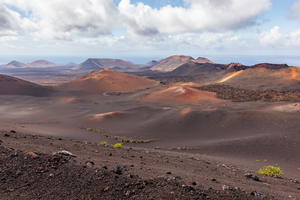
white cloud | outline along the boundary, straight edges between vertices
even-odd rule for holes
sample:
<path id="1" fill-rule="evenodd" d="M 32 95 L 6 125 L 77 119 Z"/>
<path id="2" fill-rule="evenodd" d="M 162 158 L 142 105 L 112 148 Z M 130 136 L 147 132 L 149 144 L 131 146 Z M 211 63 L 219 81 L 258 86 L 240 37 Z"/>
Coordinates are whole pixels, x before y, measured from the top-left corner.
<path id="1" fill-rule="evenodd" d="M 243 45 L 243 44 L 239 37 L 236 35 L 230 32 L 225 32 L 227 33 L 199 33 L 201 34 L 193 33 L 187 33 L 183 34 L 171 35 L 167 36 L 167 41 L 168 39 L 171 44 L 176 44 L 176 46 L 182 45 L 182 46 L 199 48 L 200 49 L 221 49 L 226 47 L 231 46 L 232 49 L 237 48 Z"/>
<path id="2" fill-rule="evenodd" d="M 126 36 L 116 36 L 110 35 L 108 36 L 103 36 L 95 38 L 80 38 L 75 40 L 75 42 L 79 44 L 96 46 L 99 45 L 110 47 L 114 46 L 116 43 L 125 42 L 129 39 L 124 37 Z"/>
<path id="3" fill-rule="evenodd" d="M 261 33 L 260 37 L 260 41 L 262 45 L 267 46 L 272 46 L 282 42 L 283 38 L 283 36 L 281 32 L 280 31 L 280 27 L 278 26 L 276 26 L 271 29 L 271 30 Z"/>
<path id="4" fill-rule="evenodd" d="M 295 17 L 300 19 L 300 0 L 296 0 L 292 7 L 292 10 L 293 14 Z"/>
<path id="5" fill-rule="evenodd" d="M 0 3 L 0 41 L 2 41 L 15 40 L 19 34 L 21 32 L 25 29 L 29 27 L 28 25 L 30 24 L 29 20 L 21 18 L 20 14 L 8 8 L 4 5 L 1 5 Z"/>
<path id="6" fill-rule="evenodd" d="M 200 0 L 186 0 L 186 7 L 173 7 L 168 5 L 159 9 L 156 9 L 142 3 L 132 4 L 130 0 L 121 0 L 119 6 L 119 11 L 123 19 L 126 26 L 131 33 L 138 35 L 153 35 L 161 33 L 164 34 L 173 34 L 193 32 L 211 31 L 215 31 L 219 32 L 234 29 L 251 24 L 258 15 L 270 8 L 271 4 L 271 0 Z"/>
<path id="7" fill-rule="evenodd" d="M 261 33 L 260 38 L 260 43 L 264 46 L 270 46 L 276 48 L 280 48 L 289 47 L 287 48 L 294 47 L 300 47 L 300 29 L 291 32 L 285 33 L 284 33 L 281 31 L 279 26 L 276 26 L 271 29 L 271 30 Z"/>
<path id="8" fill-rule="evenodd" d="M 36 53 L 40 52 L 57 54 L 63 51 L 67 54 L 77 52 L 87 54 L 91 52 L 104 52 L 109 51 L 127 54 L 136 52 L 141 53 L 171 51 L 193 50 L 212 51 L 216 49 L 229 49 L 233 51 L 237 49 L 246 49 L 251 42 L 245 33 L 241 32 L 235 33 L 235 29 L 246 27 L 256 22 L 256 18 L 271 7 L 271 0 L 183 0 L 186 5 L 178 7 L 169 5 L 158 8 L 153 8 L 139 0 L 139 4 L 129 0 L 121 0 L 117 5 L 114 0 L 0 0 L 0 36 L 1 48 L 5 43 L 18 46 L 22 44 L 30 51 Z M 267 32 L 260 41 L 266 45 L 272 45 L 276 39 L 282 41 L 282 36 L 279 30 L 274 29 L 272 33 Z M 298 37 L 295 31 L 290 37 Z M 19 39 L 17 41 L 5 42 L 6 41 Z M 19 35 L 24 37 L 18 39 Z"/>
<path id="9" fill-rule="evenodd" d="M 150 7 L 141 2 L 134 4 L 129 0 L 121 0 L 118 6 L 111 0 L 13 0 L 0 0 L 0 5 L 1 2 L 11 6 L 16 7 L 24 13 L 28 20 L 35 24 L 35 30 L 33 33 L 33 37 L 41 39 L 47 39 L 70 40 L 79 37 L 97 37 L 101 35 L 111 33 L 114 26 L 119 27 L 125 27 L 130 34 L 140 36 L 167 34 L 194 33 L 203 32 L 219 32 L 226 31 L 249 25 L 254 22 L 257 16 L 268 9 L 271 4 L 271 0 L 184 0 L 186 6 L 182 7 L 176 7 L 168 5 L 158 9 Z"/>
<path id="10" fill-rule="evenodd" d="M 30 19 L 35 25 L 36 30 L 32 36 L 42 39 L 48 39 L 69 40 L 77 36 L 95 37 L 104 34 L 110 33 L 113 25 L 117 20 L 117 12 L 116 7 L 112 1 L 113 0 L 51 0 L 47 1 L 39 0 L 1 0 L 9 5 L 14 6 L 26 13 Z"/>

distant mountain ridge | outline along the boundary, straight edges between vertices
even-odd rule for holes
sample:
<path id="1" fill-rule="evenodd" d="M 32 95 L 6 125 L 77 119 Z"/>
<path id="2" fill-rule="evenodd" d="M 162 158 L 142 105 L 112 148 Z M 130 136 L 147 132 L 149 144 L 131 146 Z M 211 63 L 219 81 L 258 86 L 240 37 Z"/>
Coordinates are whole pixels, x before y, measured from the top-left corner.
<path id="1" fill-rule="evenodd" d="M 80 70 L 96 70 L 104 68 L 109 68 L 118 70 L 123 71 L 137 70 L 137 69 L 141 68 L 141 66 L 133 63 L 132 62 L 119 59 L 101 58 L 90 58 L 88 59 L 76 67 L 75 68 L 75 69 Z"/>
<path id="2" fill-rule="evenodd" d="M 224 84 L 236 87 L 248 89 L 262 89 L 260 90 L 269 89 L 283 90 L 288 89 L 300 89 L 300 68 L 296 67 L 292 67 L 285 64 L 280 64 L 262 63 L 250 66 L 243 65 L 239 63 L 221 64 L 215 64 L 190 62 L 180 66 L 174 70 L 169 72 L 162 72 L 159 74 L 153 75 L 154 79 L 159 80 L 164 83 L 185 82 L 193 82 L 205 84 Z"/>
<path id="3" fill-rule="evenodd" d="M 161 60 L 151 68 L 151 70 L 158 71 L 168 72 L 174 70 L 184 64 L 193 62 L 196 63 L 206 63 L 213 64 L 213 62 L 206 58 L 200 57 L 199 57 L 196 59 L 190 56 L 176 55 L 175 56 L 171 56 Z"/>
<path id="4" fill-rule="evenodd" d="M 30 63 L 23 63 L 15 60 L 3 65 L 1 65 L 0 68 L 12 69 L 17 68 L 37 68 L 50 67 L 59 66 L 59 65 L 46 60 L 37 60 Z"/>

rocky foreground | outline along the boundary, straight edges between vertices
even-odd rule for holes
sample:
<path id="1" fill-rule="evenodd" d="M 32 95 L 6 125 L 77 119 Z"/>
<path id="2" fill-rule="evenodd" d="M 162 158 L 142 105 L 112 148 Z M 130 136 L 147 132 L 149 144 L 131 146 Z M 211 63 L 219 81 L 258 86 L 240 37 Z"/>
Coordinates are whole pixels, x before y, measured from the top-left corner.
<path id="1" fill-rule="evenodd" d="M 218 200 L 283 199 L 281 195 L 277 198 L 273 197 L 272 188 L 290 191 L 285 188 L 278 188 L 282 183 L 287 187 L 292 187 L 295 192 L 299 186 L 299 182 L 286 179 L 279 180 L 278 185 L 274 184 L 274 180 L 248 175 L 240 175 L 240 171 L 224 164 L 215 166 L 214 162 L 203 161 L 194 157 L 177 157 L 170 153 L 170 157 L 166 159 L 166 154 L 158 152 L 149 153 L 148 151 L 128 148 L 116 149 L 82 142 L 46 137 L 19 134 L 11 130 L 11 132 L 1 132 L 0 137 L 0 187 L 1 199 L 9 200 L 22 199 L 89 199 L 118 200 L 122 199 L 153 200 L 162 199 L 166 200 L 177 199 L 183 200 L 202 199 Z M 195 181 L 191 182 L 175 174 L 169 165 L 175 159 L 185 167 L 186 174 L 192 173 L 192 167 L 196 162 L 199 169 L 203 168 L 198 175 L 204 177 L 208 181 L 203 181 L 195 176 Z M 254 191 L 246 188 L 244 182 L 262 187 L 258 184 L 266 185 L 270 190 L 270 194 Z M 233 170 L 236 176 L 240 177 L 241 181 L 236 181 L 235 186 L 225 185 L 222 180 L 228 178 L 234 180 Z M 155 156 L 157 160 L 164 161 L 167 165 L 158 167 L 153 165 Z M 286 196 L 286 199 L 297 199 L 297 196 Z M 209 171 L 215 176 L 208 179 Z M 47 154 L 38 152 L 38 150 L 45 152 L 53 152 Z M 180 168 L 179 164 L 175 168 Z"/>

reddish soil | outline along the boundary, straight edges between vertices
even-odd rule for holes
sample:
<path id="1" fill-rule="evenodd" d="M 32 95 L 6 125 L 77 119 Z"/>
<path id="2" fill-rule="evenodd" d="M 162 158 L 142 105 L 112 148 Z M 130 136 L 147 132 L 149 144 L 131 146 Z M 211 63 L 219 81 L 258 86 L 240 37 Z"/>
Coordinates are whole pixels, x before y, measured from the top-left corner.
<path id="1" fill-rule="evenodd" d="M 188 104 L 213 104 L 224 103 L 225 101 L 217 98 L 215 93 L 211 92 L 202 91 L 195 89 L 188 85 L 184 84 L 176 84 L 162 88 L 160 88 L 151 92 L 149 94 L 142 98 L 142 100 L 146 101 L 162 103 Z"/>
<path id="2" fill-rule="evenodd" d="M 13 77 L 8 76 L 4 75 L 0 75 L 0 95 L 18 95 L 37 96 L 44 96 L 49 95 L 52 91 L 51 89 L 47 87 L 41 86 L 37 84 L 27 81 Z"/>
<path id="3" fill-rule="evenodd" d="M 300 186 L 300 182 L 286 178 L 282 179 L 259 177 L 260 181 L 256 181 L 245 177 L 247 171 L 234 166 L 212 160 L 204 156 L 150 149 L 131 148 L 125 147 L 118 149 L 103 146 L 93 143 L 50 137 L 28 135 L 12 132 L 0 132 L 1 143 L 0 148 L 0 178 L 2 182 L 0 189 L 2 199 L 93 199 L 203 199 L 227 200 L 237 199 L 241 200 L 252 199 L 264 199 L 268 200 L 275 199 L 290 199 L 297 200 L 299 196 L 297 190 Z M 58 155 L 52 154 L 65 149 L 77 157 Z"/>
<path id="4" fill-rule="evenodd" d="M 153 87 L 159 85 L 159 83 L 155 81 L 141 77 L 127 74 L 116 71 L 109 69 L 100 69 L 102 70 L 97 70 L 90 73 L 80 78 L 70 82 L 64 84 L 60 86 L 60 89 L 70 91 L 77 91 L 82 93 L 91 94 L 100 94 L 106 92 L 128 92 Z"/>

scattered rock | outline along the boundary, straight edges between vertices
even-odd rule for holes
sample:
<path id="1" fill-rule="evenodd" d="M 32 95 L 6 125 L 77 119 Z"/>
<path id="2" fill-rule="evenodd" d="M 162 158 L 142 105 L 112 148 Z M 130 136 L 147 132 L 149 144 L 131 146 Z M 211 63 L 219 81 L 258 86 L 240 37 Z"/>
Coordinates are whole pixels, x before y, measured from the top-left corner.
<path id="1" fill-rule="evenodd" d="M 1 188 L 0 186 L 1 199 L 19 199 L 25 197 L 28 199 L 103 199 L 107 200 L 116 199 L 176 199 L 184 200 L 197 199 L 215 199 L 230 200 L 237 199 L 241 200 L 258 199 L 255 195 L 260 195 L 255 193 L 252 194 L 244 192 L 233 187 L 223 186 L 225 191 L 221 191 L 213 189 L 201 189 L 203 186 L 195 187 L 196 182 L 188 186 L 182 179 L 168 175 L 164 177 L 156 177 L 152 179 L 143 179 L 137 175 L 125 174 L 129 166 L 121 166 L 117 167 L 112 171 L 101 169 L 90 169 L 68 161 L 68 157 L 64 156 L 57 156 L 42 154 L 38 154 L 39 160 L 28 159 L 25 153 L 11 149 L 7 149 L 0 145 L 0 155 L 1 159 L 0 166 L 0 175 Z M 8 195 L 9 190 L 14 193 Z M 274 199 L 266 196 L 268 200 Z M 14 154 L 19 157 L 13 158 Z"/>
<path id="2" fill-rule="evenodd" d="M 10 137 L 10 135 L 6 133 L 5 132 L 4 137 Z"/>
<path id="3" fill-rule="evenodd" d="M 16 131 L 15 130 L 11 130 L 10 133 L 16 133 Z"/>
<path id="4" fill-rule="evenodd" d="M 109 168 L 106 166 L 101 167 L 106 170 Z"/>
<path id="5" fill-rule="evenodd" d="M 125 194 L 125 196 L 130 196 L 131 192 L 131 191 L 128 190 Z"/>
<path id="6" fill-rule="evenodd" d="M 188 192 L 194 191 L 195 190 L 192 186 L 182 185 L 183 188 Z"/>
<path id="7" fill-rule="evenodd" d="M 223 191 L 230 190 L 230 187 L 226 185 L 223 185 L 222 188 Z"/>
<path id="8" fill-rule="evenodd" d="M 61 150 L 63 151 L 59 151 L 52 154 L 54 155 L 58 155 L 70 157 L 75 157 L 77 156 L 68 151 L 64 150 Z"/>
<path id="9" fill-rule="evenodd" d="M 118 166 L 114 169 L 113 168 L 113 172 L 118 175 L 122 175 L 124 170 L 122 167 Z"/>
<path id="10" fill-rule="evenodd" d="M 85 161 L 85 166 L 90 168 L 94 166 L 96 164 L 92 161 L 87 161 L 86 163 Z"/>
<path id="11" fill-rule="evenodd" d="M 102 190 L 105 192 L 109 191 L 110 187 L 108 187 L 110 186 L 106 187 Z"/>
<path id="12" fill-rule="evenodd" d="M 10 155 L 11 158 L 18 157 L 19 156 L 18 152 L 15 152 Z"/>
<path id="13" fill-rule="evenodd" d="M 22 175 L 22 174 L 21 170 L 17 170 L 16 172 L 16 176 L 18 176 Z"/>
<path id="14" fill-rule="evenodd" d="M 253 179 L 252 180 L 260 182 L 261 181 L 259 177 L 255 174 L 251 173 L 246 173 L 245 176 L 246 177 L 249 179 Z"/>
<path id="15" fill-rule="evenodd" d="M 33 158 L 38 158 L 39 157 L 38 154 L 37 154 L 33 152 L 27 152 L 25 155 L 29 156 Z"/>
<path id="16" fill-rule="evenodd" d="M 200 159 L 195 157 L 191 157 L 192 160 L 200 161 Z"/>
<path id="17" fill-rule="evenodd" d="M 232 187 L 225 185 L 223 185 L 222 188 L 223 191 L 238 191 L 241 189 L 237 187 Z"/>
<path id="18" fill-rule="evenodd" d="M 256 197 L 260 197 L 264 195 L 263 194 L 259 192 L 254 191 L 250 193 L 252 194 L 251 195 Z"/>

